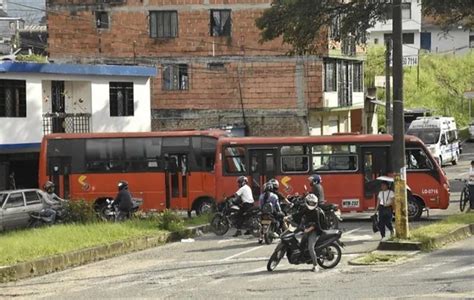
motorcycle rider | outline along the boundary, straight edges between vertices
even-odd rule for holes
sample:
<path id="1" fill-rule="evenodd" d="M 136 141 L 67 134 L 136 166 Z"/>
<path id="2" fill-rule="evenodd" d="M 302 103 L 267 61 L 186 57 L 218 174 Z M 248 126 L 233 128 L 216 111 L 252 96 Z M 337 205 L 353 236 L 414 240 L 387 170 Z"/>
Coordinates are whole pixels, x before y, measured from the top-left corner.
<path id="1" fill-rule="evenodd" d="M 254 206 L 254 200 L 251 188 L 248 184 L 248 179 L 244 176 L 240 176 L 237 180 L 238 186 L 239 188 L 233 196 L 238 198 L 241 200 L 235 204 L 239 204 L 240 209 L 236 218 L 236 222 L 237 232 L 232 236 L 236 237 L 242 234 L 241 232 L 243 221 L 244 223 L 243 216 L 245 212 L 246 212 Z M 246 235 L 250 233 L 247 229 Z"/>
<path id="2" fill-rule="evenodd" d="M 272 185 L 272 192 L 278 197 L 280 204 L 285 204 L 290 206 L 290 208 L 293 204 L 280 192 L 279 191 L 279 184 L 278 180 L 274 179 L 272 179 L 268 182 Z"/>
<path id="3" fill-rule="evenodd" d="M 118 213 L 116 217 L 116 221 L 122 221 L 128 218 L 133 207 L 133 204 L 131 195 L 128 188 L 128 182 L 123 180 L 122 180 L 118 182 L 118 193 L 112 204 L 113 207 L 117 207 L 118 209 Z"/>
<path id="4" fill-rule="evenodd" d="M 322 212 L 318 206 L 318 199 L 316 195 L 309 193 L 305 198 L 305 208 L 290 217 L 293 220 L 300 223 L 300 228 L 304 228 L 304 235 L 301 242 L 302 246 L 307 243 L 308 250 L 310 254 L 313 264 L 312 271 L 315 272 L 319 271 L 317 263 L 317 258 L 315 248 L 315 246 L 322 232 L 321 226 Z"/>
<path id="5" fill-rule="evenodd" d="M 312 194 L 314 194 L 318 199 L 318 204 L 320 205 L 325 203 L 324 190 L 321 184 L 322 183 L 322 179 L 320 175 L 316 174 L 314 174 L 309 177 L 308 176 L 308 180 L 312 189 Z"/>
<path id="6" fill-rule="evenodd" d="M 282 222 L 283 213 L 281 209 L 278 197 L 273 191 L 274 187 L 272 182 L 267 182 L 264 186 L 264 192 L 260 195 L 259 199 L 260 209 L 263 209 L 264 205 L 268 203 L 272 204 L 272 214 L 276 220 L 277 221 L 276 228 L 280 229 L 280 225 Z M 279 236 L 275 231 L 274 233 L 274 237 L 278 239 Z M 258 242 L 260 243 L 263 241 L 261 237 Z"/>
<path id="7" fill-rule="evenodd" d="M 44 184 L 43 188 L 46 193 L 46 197 L 44 197 L 44 215 L 50 218 L 51 219 L 51 223 L 54 223 L 57 215 L 57 210 L 61 208 L 63 204 L 62 203 L 66 201 L 62 199 L 54 193 L 55 189 L 55 185 L 52 181 L 48 181 Z"/>

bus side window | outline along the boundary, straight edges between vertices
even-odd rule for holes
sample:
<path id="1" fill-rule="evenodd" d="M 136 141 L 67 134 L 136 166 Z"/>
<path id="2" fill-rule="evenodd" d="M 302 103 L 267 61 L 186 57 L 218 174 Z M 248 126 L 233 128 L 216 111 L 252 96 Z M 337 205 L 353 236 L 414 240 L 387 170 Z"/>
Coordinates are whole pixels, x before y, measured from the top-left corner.
<path id="1" fill-rule="evenodd" d="M 446 138 L 445 134 L 442 134 L 441 139 L 441 143 L 440 141 L 441 145 L 446 145 L 447 143 L 446 142 Z"/>

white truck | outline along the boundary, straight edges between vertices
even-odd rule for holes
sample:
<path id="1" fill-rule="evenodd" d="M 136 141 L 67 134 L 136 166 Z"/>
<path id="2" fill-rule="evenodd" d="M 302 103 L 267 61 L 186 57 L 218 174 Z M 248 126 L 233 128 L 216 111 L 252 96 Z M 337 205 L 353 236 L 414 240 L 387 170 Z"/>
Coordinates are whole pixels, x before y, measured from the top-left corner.
<path id="1" fill-rule="evenodd" d="M 411 123 L 406 134 L 416 136 L 419 138 L 425 143 L 432 154 L 441 166 L 450 163 L 456 165 L 461 152 L 457 129 L 455 120 L 451 117 L 436 117 L 419 117 Z"/>

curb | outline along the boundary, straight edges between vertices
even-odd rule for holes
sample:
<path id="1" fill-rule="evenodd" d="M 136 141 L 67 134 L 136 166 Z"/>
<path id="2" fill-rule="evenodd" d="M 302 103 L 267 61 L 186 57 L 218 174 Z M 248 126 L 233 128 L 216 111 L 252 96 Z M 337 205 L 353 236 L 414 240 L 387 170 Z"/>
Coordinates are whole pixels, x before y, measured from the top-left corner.
<path id="1" fill-rule="evenodd" d="M 38 259 L 32 261 L 24 262 L 9 266 L 0 267 L 0 283 L 3 283 L 31 277 L 39 276 L 73 267 L 79 266 L 117 256 L 156 247 L 164 244 L 177 241 L 181 239 L 180 233 L 175 232 L 152 236 L 141 237 L 115 242 L 111 244 L 98 246 Z M 188 228 L 186 232 L 192 236 L 198 236 L 210 231 L 210 224 L 198 226 Z"/>

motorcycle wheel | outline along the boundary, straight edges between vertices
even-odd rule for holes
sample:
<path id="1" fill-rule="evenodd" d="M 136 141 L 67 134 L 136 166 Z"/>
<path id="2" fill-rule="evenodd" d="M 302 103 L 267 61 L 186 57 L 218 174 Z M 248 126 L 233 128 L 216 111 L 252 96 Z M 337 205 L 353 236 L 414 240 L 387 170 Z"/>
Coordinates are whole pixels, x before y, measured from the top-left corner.
<path id="1" fill-rule="evenodd" d="M 317 263 L 320 266 L 324 269 L 329 269 L 333 268 L 337 266 L 341 259 L 342 253 L 340 246 L 335 242 L 333 242 L 325 248 L 320 250 L 320 253 L 318 253 Z"/>
<path id="2" fill-rule="evenodd" d="M 31 228 L 38 228 L 43 226 L 44 224 L 44 222 L 40 220 L 36 219 L 30 222 L 28 227 Z"/>
<path id="3" fill-rule="evenodd" d="M 268 227 L 268 228 L 264 233 L 264 240 L 267 245 L 272 244 L 274 238 L 273 235 L 274 231 L 273 228 L 273 224 Z"/>
<path id="4" fill-rule="evenodd" d="M 284 246 L 281 244 L 279 244 L 271 256 L 267 264 L 267 271 L 271 272 L 272 271 L 276 268 L 279 263 L 284 256 L 286 251 L 285 250 Z"/>
<path id="5" fill-rule="evenodd" d="M 260 237 L 260 233 L 262 229 L 262 226 L 258 217 L 253 217 L 251 221 L 250 219 L 250 228 L 251 232 L 254 237 L 258 238 Z"/>
<path id="6" fill-rule="evenodd" d="M 108 205 L 104 205 L 100 208 L 99 213 L 99 218 L 104 221 L 113 221 L 115 220 L 115 216 L 108 213 L 109 210 L 107 206 Z"/>
<path id="7" fill-rule="evenodd" d="M 221 236 L 225 234 L 226 234 L 229 229 L 229 223 L 226 217 L 221 214 L 216 214 L 213 218 L 210 224 L 212 230 L 216 235 Z"/>
<path id="8" fill-rule="evenodd" d="M 335 214 L 334 213 L 330 213 L 327 220 L 328 224 L 328 228 L 331 229 L 339 229 L 339 220 Z"/>

